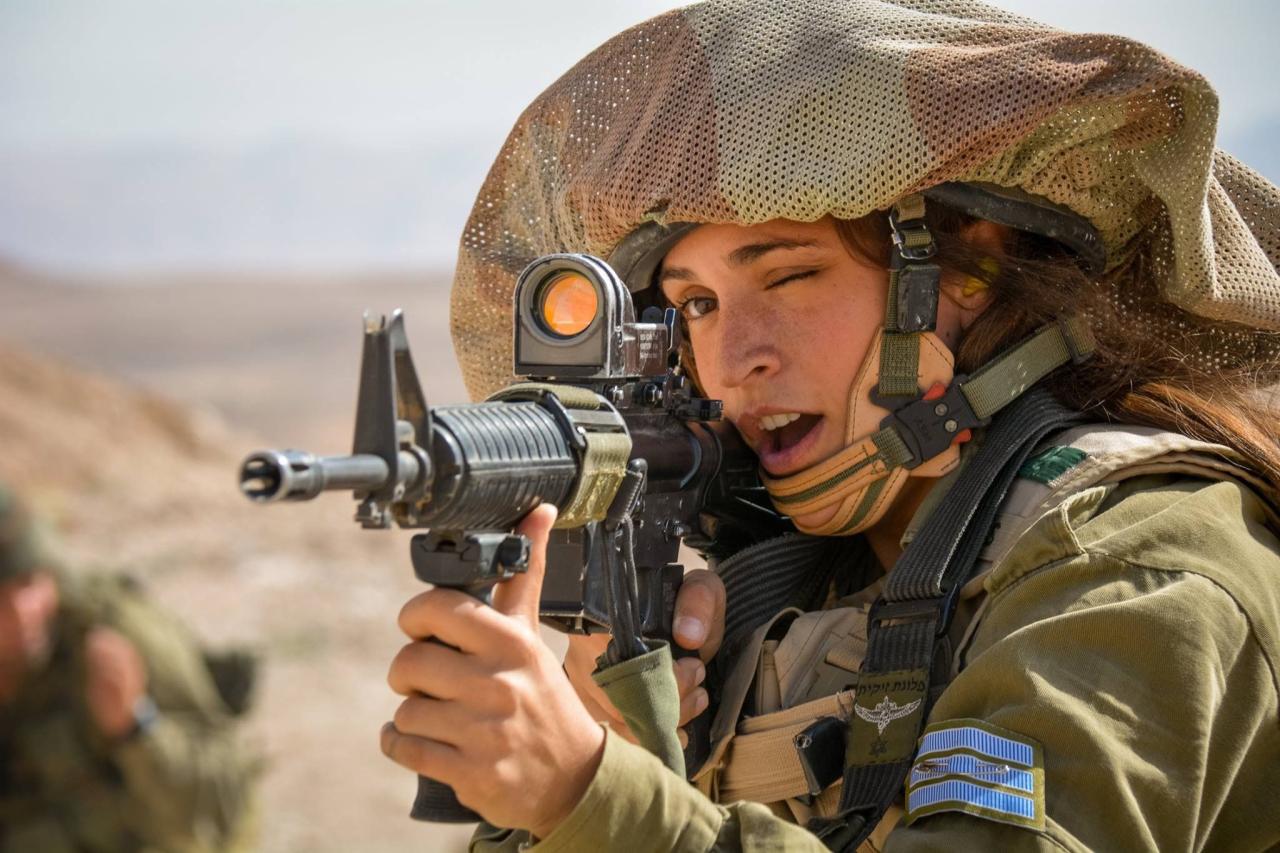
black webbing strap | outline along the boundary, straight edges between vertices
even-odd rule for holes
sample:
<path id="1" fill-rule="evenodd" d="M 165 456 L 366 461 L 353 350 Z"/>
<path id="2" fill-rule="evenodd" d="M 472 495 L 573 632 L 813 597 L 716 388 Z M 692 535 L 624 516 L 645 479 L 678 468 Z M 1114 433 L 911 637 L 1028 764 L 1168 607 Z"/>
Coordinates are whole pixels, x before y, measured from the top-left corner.
<path id="1" fill-rule="evenodd" d="M 789 533 L 753 545 L 714 565 L 726 588 L 726 609 L 724 639 L 717 659 L 727 673 L 739 648 L 759 626 L 788 606 L 808 610 L 820 608 L 834 579 L 838 588 L 849 586 L 856 589 L 869 584 L 878 571 L 878 564 L 863 537 L 826 537 Z"/>
<path id="2" fill-rule="evenodd" d="M 852 851 L 868 836 L 901 791 L 932 703 L 945 684 L 950 665 L 947 632 L 959 592 L 970 576 L 1006 492 L 1031 450 L 1047 435 L 1081 421 L 1083 417 L 1057 403 L 1046 390 L 1034 387 L 996 416 L 983 441 L 920 534 L 912 541 L 887 577 L 885 590 L 872 608 L 868 622 L 868 650 L 859 674 L 854 713 L 850 718 L 842 796 L 835 818 L 811 820 L 809 828 L 833 850 Z"/>

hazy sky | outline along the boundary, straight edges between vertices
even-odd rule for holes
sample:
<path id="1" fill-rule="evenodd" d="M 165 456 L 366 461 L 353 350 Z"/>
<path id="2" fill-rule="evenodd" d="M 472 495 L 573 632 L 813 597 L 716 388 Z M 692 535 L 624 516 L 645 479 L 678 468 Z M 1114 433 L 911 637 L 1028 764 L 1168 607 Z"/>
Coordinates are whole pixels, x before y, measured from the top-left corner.
<path id="1" fill-rule="evenodd" d="M 454 2 L 391 0 L 0 0 L 0 172 L 7 166 L 17 177 L 0 175 L 0 192 L 29 191 L 22 177 L 39 168 L 82 174 L 114 168 L 106 158 L 63 168 L 50 160 L 51 152 L 134 152 L 195 150 L 206 156 L 321 144 L 363 150 L 451 149 L 450 187 L 431 202 L 448 210 L 429 229 L 460 229 L 467 203 L 516 115 L 538 92 L 589 50 L 622 28 L 680 4 L 651 0 L 461 0 Z M 1280 130 L 1280 90 L 1275 69 L 1280 3 L 1194 0 L 1006 0 L 999 5 L 1071 30 L 1117 32 L 1142 39 L 1206 74 L 1222 95 L 1221 143 L 1238 150 L 1277 181 L 1274 137 Z M 94 214 L 93 202 L 64 187 L 55 200 L 11 201 L 0 212 L 0 252 L 28 253 L 43 261 L 50 247 L 79 240 L 73 219 Z M 147 245 L 130 249 L 128 225 L 120 225 L 114 262 L 163 263 L 202 263 L 200 255 L 164 257 L 164 247 L 181 243 L 152 232 Z M 407 249 L 396 261 L 443 263 L 457 230 L 420 251 Z M 229 262 L 252 263 L 262 247 L 236 252 L 232 235 L 221 244 Z M 159 199 L 174 179 L 152 176 L 146 191 Z M 400 215 L 387 206 L 376 214 L 388 220 Z M 193 183 L 171 188 L 197 197 Z M 204 218 L 220 216 L 209 206 Z"/>
<path id="2" fill-rule="evenodd" d="M 503 134 L 523 106 L 566 68 L 611 34 L 678 4 L 637 0 L 613 4 L 596 0 L 554 0 L 550 2 L 406 2 L 402 0 L 5 0 L 0 10 L 0 99 L 5 115 L 0 141 L 10 144 L 72 144 L 170 140 L 222 145 L 252 142 L 276 135 L 315 135 L 362 143 L 387 144 L 425 135 L 468 136 L 476 131 Z"/>

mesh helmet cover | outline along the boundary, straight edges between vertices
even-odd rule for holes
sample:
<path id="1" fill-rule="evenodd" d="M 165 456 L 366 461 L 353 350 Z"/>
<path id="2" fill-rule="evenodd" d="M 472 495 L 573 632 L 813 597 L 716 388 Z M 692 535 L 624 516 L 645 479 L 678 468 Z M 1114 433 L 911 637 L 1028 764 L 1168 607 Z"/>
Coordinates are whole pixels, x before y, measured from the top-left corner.
<path id="1" fill-rule="evenodd" d="M 1163 299 L 1198 316 L 1263 330 L 1280 331 L 1280 190 L 1214 146 L 1217 98 L 1203 77 L 1145 46 L 1118 36 L 1072 34 L 968 0 L 710 0 L 651 19 L 616 36 L 553 83 L 518 119 L 483 185 L 463 234 L 452 296 L 452 333 L 469 393 L 479 399 L 511 381 L 512 291 L 516 274 L 535 257 L 556 251 L 585 252 L 603 257 L 643 222 L 756 224 L 774 219 L 856 218 L 884 208 L 908 193 L 956 180 L 1020 189 L 1087 218 L 1100 236 L 1110 268 L 1142 246 L 1153 250 Z"/>

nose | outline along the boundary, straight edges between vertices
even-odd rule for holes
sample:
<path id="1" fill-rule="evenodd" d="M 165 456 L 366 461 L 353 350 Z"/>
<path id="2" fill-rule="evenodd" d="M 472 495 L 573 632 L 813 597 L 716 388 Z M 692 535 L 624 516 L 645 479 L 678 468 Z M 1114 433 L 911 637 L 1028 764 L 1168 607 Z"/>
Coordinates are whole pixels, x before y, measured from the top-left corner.
<path id="1" fill-rule="evenodd" d="M 739 304 L 725 307 L 718 328 L 718 338 L 716 370 L 724 386 L 732 388 L 773 376 L 782 368 L 782 355 L 776 327 L 767 311 L 755 306 Z"/>

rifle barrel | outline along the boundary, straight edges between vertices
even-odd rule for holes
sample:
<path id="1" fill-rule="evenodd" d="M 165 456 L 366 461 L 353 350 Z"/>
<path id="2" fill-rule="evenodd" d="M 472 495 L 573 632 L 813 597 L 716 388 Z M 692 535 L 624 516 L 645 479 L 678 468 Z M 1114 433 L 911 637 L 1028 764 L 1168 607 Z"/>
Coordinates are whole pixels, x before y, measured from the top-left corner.
<path id="1" fill-rule="evenodd" d="M 254 502 L 297 501 L 310 500 L 326 490 L 372 491 L 383 486 L 389 475 L 388 466 L 382 458 L 371 454 L 321 457 L 299 450 L 264 450 L 251 454 L 242 464 L 239 475 L 241 491 Z M 406 483 L 417 479 L 420 465 L 417 457 L 402 451 L 399 455 L 400 474 Z"/>

